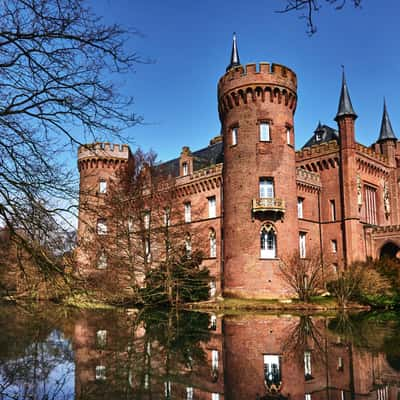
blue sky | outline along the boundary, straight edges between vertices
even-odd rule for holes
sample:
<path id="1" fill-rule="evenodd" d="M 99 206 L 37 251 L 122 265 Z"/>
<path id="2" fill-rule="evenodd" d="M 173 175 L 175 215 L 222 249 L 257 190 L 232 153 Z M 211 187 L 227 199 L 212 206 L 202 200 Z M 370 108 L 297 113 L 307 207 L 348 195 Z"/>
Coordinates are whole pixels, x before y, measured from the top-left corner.
<path id="1" fill-rule="evenodd" d="M 345 65 L 347 81 L 354 108 L 359 117 L 356 123 L 356 138 L 362 143 L 369 145 L 377 139 L 381 121 L 384 95 L 395 133 L 400 136 L 399 94 L 400 90 L 400 53 L 399 48 L 400 26 L 399 22 L 400 6 L 398 0 L 364 1 L 362 9 L 356 9 L 349 3 L 339 12 L 321 0 L 322 8 L 314 17 L 319 31 L 310 38 L 306 33 L 306 26 L 299 13 L 279 14 L 275 12 L 285 4 L 285 0 L 205 0 L 201 1 L 187 0 L 97 0 L 93 2 L 93 10 L 107 21 L 138 29 L 143 36 L 133 38 L 128 47 L 146 58 L 154 59 L 154 63 L 138 65 L 134 73 L 123 76 L 122 87 L 124 93 L 135 96 L 133 111 L 144 116 L 144 124 L 126 131 L 133 149 L 138 145 L 147 150 L 152 147 L 163 161 L 179 156 L 182 146 L 187 145 L 193 150 L 206 147 L 211 137 L 219 134 L 220 126 L 217 110 L 216 86 L 229 61 L 233 31 L 237 32 L 241 63 L 268 61 L 286 65 L 295 71 L 298 77 L 298 105 L 295 117 L 296 148 L 302 147 L 319 122 L 337 128 L 333 119 L 337 110 L 341 79 L 341 64 Z"/>

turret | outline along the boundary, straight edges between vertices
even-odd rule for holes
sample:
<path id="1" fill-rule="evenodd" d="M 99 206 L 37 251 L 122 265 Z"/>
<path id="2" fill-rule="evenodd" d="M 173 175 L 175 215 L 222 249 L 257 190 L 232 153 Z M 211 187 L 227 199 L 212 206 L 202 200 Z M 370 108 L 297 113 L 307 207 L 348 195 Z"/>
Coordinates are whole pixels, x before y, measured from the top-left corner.
<path id="1" fill-rule="evenodd" d="M 255 292 L 261 297 L 277 297 L 286 295 L 277 274 L 279 258 L 298 250 L 297 208 L 293 119 L 297 97 L 297 79 L 295 73 L 284 65 L 264 63 L 243 65 L 232 63 L 232 59 L 227 71 L 220 80 L 218 86 L 218 104 L 224 142 L 223 196 L 224 200 L 224 266 L 225 294 L 253 297 Z M 236 40 L 234 36 L 233 47 L 237 63 L 239 59 Z"/>
<path id="2" fill-rule="evenodd" d="M 392 167 L 396 167 L 396 159 L 395 161 L 397 139 L 392 127 L 388 112 L 387 110 L 386 101 L 384 100 L 382 120 L 381 125 L 379 137 L 376 144 L 379 144 L 380 152 L 386 156 L 388 160 Z"/>
<path id="3" fill-rule="evenodd" d="M 102 234 L 107 233 L 107 217 L 109 212 L 106 200 L 112 184 L 118 185 L 125 172 L 129 173 L 133 168 L 134 161 L 128 145 L 116 145 L 109 143 L 94 143 L 80 146 L 78 150 L 78 168 L 80 175 L 79 211 L 78 226 L 78 246 L 77 259 L 80 271 L 84 273 L 87 268 L 96 264 L 96 254 L 91 254 L 84 245 L 90 243 L 98 232 L 99 227 L 106 232 L 99 232 Z M 97 225 L 100 220 L 102 225 Z"/>

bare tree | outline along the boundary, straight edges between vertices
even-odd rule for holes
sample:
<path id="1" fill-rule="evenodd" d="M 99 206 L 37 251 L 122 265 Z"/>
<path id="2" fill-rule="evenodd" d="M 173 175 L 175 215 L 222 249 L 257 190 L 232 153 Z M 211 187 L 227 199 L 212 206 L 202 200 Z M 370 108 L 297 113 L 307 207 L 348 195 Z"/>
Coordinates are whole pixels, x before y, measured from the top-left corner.
<path id="1" fill-rule="evenodd" d="M 317 32 L 317 27 L 315 23 L 314 15 L 319 11 L 323 2 L 329 5 L 334 6 L 336 10 L 340 10 L 346 5 L 346 0 L 285 0 L 286 6 L 282 9 L 276 12 L 285 13 L 295 11 L 301 11 L 301 18 L 306 20 L 307 32 L 310 36 Z M 362 0 L 348 0 L 348 2 L 352 3 L 356 8 L 361 7 Z"/>
<path id="2" fill-rule="evenodd" d="M 123 29 L 117 25 L 105 25 L 85 4 L 85 0 L 2 0 L 0 10 L 0 201 L 0 225 L 7 226 L 11 234 L 34 255 L 38 255 L 31 239 L 37 243 L 37 233 L 43 229 L 38 218 L 31 218 L 39 210 L 41 215 L 45 215 L 59 226 L 70 222 L 74 208 L 71 204 L 77 197 L 75 189 L 76 184 L 74 176 L 65 166 L 63 158 L 66 147 L 85 141 L 93 141 L 103 134 L 116 134 L 141 120 L 130 112 L 132 99 L 121 96 L 115 84 L 114 75 L 130 71 L 136 63 L 141 61 L 139 55 L 125 52 L 125 41 L 136 32 Z M 42 257 L 42 264 L 52 268 L 52 261 Z"/>
<path id="3" fill-rule="evenodd" d="M 314 251 L 313 250 L 309 251 L 310 255 L 304 258 L 300 256 L 298 251 L 294 252 L 291 256 L 282 259 L 279 264 L 279 273 L 285 282 L 297 295 L 301 301 L 309 301 L 311 296 L 318 294 L 320 291 L 324 290 L 328 271 L 324 263 L 322 262 L 320 254 L 318 250 Z"/>

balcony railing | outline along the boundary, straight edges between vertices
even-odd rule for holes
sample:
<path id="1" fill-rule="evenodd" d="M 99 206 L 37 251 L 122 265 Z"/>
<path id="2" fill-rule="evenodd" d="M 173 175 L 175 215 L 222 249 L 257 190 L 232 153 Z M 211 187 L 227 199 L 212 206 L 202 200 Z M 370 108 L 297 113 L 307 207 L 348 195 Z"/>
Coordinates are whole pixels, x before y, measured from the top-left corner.
<path id="1" fill-rule="evenodd" d="M 253 213 L 260 212 L 275 212 L 284 213 L 285 211 L 285 201 L 281 199 L 275 198 L 260 198 L 256 199 L 252 199 L 252 211 Z"/>

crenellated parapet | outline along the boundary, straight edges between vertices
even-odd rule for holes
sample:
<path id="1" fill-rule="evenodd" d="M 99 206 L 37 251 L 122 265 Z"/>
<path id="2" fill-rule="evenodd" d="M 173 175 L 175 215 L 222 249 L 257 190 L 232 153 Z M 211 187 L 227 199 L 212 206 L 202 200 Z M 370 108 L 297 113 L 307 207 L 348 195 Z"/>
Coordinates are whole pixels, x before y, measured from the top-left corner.
<path id="1" fill-rule="evenodd" d="M 297 95 L 297 78 L 295 73 L 290 69 L 285 66 L 278 64 L 261 63 L 257 64 L 254 63 L 230 69 L 220 80 L 218 86 L 219 114 L 224 113 L 236 106 L 259 101 L 283 104 L 294 112 L 296 107 Z"/>
<path id="2" fill-rule="evenodd" d="M 79 147 L 78 152 L 78 168 L 80 172 L 82 169 L 97 168 L 114 168 L 129 161 L 132 156 L 129 146 L 125 144 L 119 145 L 106 142 L 95 142 L 97 143 L 86 144 Z"/>
<path id="3" fill-rule="evenodd" d="M 326 142 L 318 145 L 314 145 L 310 147 L 306 147 L 296 152 L 296 162 L 300 162 L 307 159 L 326 155 L 340 151 L 339 150 L 339 146 L 336 141 L 332 140 L 333 141 Z"/>
<path id="4" fill-rule="evenodd" d="M 306 187 L 319 190 L 321 189 L 321 185 L 320 174 L 318 173 L 312 172 L 307 170 L 303 168 L 296 168 L 296 181 L 298 186 L 302 187 Z"/>
<path id="5" fill-rule="evenodd" d="M 355 144 L 356 151 L 364 155 L 368 156 L 368 157 L 386 164 L 388 163 L 388 160 L 386 156 L 380 153 L 378 153 L 369 147 L 367 147 L 359 143 Z"/>

